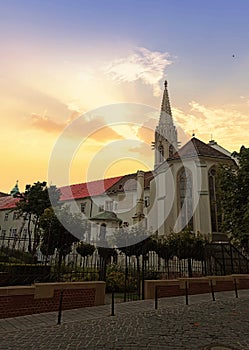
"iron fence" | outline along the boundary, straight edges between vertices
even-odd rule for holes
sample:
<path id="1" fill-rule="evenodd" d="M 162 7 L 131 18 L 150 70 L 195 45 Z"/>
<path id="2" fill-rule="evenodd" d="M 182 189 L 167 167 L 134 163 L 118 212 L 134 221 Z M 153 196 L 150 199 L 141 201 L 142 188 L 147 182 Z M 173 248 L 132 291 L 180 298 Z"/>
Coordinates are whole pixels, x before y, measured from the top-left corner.
<path id="1" fill-rule="evenodd" d="M 106 288 L 107 292 L 114 292 L 120 294 L 120 298 L 125 301 L 143 299 L 144 295 L 144 280 L 151 279 L 172 279 L 182 277 L 196 277 L 208 275 L 222 275 L 234 273 L 249 273 L 249 267 L 248 259 L 236 248 L 228 244 L 213 244 L 206 247 L 205 259 L 201 261 L 190 259 L 178 259 L 177 257 L 167 260 L 162 259 L 154 252 L 150 252 L 145 255 L 135 256 L 127 256 L 123 253 L 117 250 L 117 255 L 105 259 L 99 255 L 97 248 L 91 256 L 83 257 L 79 255 L 74 246 L 71 253 L 65 256 L 62 260 L 62 264 L 59 266 L 59 258 L 57 253 L 52 256 L 43 256 L 38 248 L 35 256 L 28 252 L 29 243 L 28 239 L 11 237 L 0 238 L 0 286 L 15 285 L 28 285 L 37 282 L 76 281 L 83 281 L 102 280 L 106 281 Z"/>

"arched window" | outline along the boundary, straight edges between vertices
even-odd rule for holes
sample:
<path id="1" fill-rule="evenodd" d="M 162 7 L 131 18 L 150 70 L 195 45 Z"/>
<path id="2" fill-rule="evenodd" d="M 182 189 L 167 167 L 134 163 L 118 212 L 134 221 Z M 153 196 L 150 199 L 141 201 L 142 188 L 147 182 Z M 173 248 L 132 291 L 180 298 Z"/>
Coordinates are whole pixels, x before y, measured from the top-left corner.
<path id="1" fill-rule="evenodd" d="M 193 197 L 192 199 L 193 185 L 192 176 L 191 172 L 187 169 L 184 168 L 179 172 L 178 177 L 178 190 L 179 206 L 182 228 L 188 227 L 193 230 Z"/>
<path id="2" fill-rule="evenodd" d="M 175 150 L 173 145 L 171 143 L 169 146 L 169 157 L 170 157 L 174 154 Z"/>
<path id="3" fill-rule="evenodd" d="M 216 189 L 216 171 L 215 167 L 211 167 L 208 174 L 209 182 L 209 190 L 210 206 L 211 220 L 212 232 L 219 232 L 219 228 L 221 220 L 219 219 L 221 219 L 218 213 L 218 205 Z"/>
<path id="4" fill-rule="evenodd" d="M 159 163 L 163 162 L 164 160 L 164 148 L 162 144 L 160 143 L 158 148 L 159 154 Z"/>

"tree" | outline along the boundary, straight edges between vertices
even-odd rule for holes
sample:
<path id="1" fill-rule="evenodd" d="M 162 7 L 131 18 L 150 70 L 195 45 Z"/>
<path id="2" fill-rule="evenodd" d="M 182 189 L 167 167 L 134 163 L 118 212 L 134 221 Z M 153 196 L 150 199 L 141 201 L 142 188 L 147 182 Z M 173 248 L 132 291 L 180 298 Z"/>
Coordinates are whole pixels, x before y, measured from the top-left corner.
<path id="1" fill-rule="evenodd" d="M 141 225 L 138 225 L 131 228 L 132 229 L 126 228 L 121 228 L 118 232 L 116 236 L 116 243 L 119 249 L 128 256 L 132 256 L 133 255 L 137 257 L 137 259 L 142 255 L 146 255 L 150 251 L 154 250 L 153 239 L 148 231 Z"/>
<path id="2" fill-rule="evenodd" d="M 81 240 L 84 236 L 85 232 L 85 220 L 80 217 L 80 216 L 70 213 L 69 208 L 65 207 L 61 208 L 55 212 L 53 208 L 51 207 L 46 209 L 40 218 L 41 236 L 41 252 L 45 255 L 50 255 L 54 254 L 56 248 L 59 256 L 58 261 L 58 279 L 60 279 L 60 275 L 62 260 L 66 255 L 70 253 L 72 248 L 72 244 L 79 241 L 79 237 L 81 234 Z"/>
<path id="3" fill-rule="evenodd" d="M 125 273 L 125 284 L 128 276 L 128 268 L 127 257 L 135 256 L 137 261 L 137 282 L 138 280 L 137 289 L 138 295 L 140 295 L 140 277 L 141 271 L 140 262 L 140 258 L 142 255 L 142 282 L 143 280 L 142 289 L 142 297 L 144 292 L 144 276 L 145 260 L 148 256 L 148 253 L 156 249 L 156 242 L 149 232 L 144 228 L 142 224 L 134 225 L 131 229 L 129 228 L 121 228 L 118 232 L 116 236 L 116 242 L 118 249 L 122 251 L 125 255 L 125 262 L 126 266 Z M 125 287 L 126 290 L 126 284 Z"/>
<path id="4" fill-rule="evenodd" d="M 242 146 L 239 153 L 234 152 L 233 155 L 237 157 L 239 165 L 235 167 L 225 165 L 221 166 L 218 172 L 217 183 L 218 181 L 218 194 L 220 201 L 220 210 L 222 218 L 222 223 L 221 227 L 222 231 L 228 233 L 233 242 L 237 243 L 248 251 L 249 251 L 248 239 L 249 231 L 249 157 L 249 149 Z"/>
<path id="5" fill-rule="evenodd" d="M 205 259 L 205 246 L 207 241 L 204 237 L 199 234 L 195 235 L 190 229 L 191 228 L 187 228 L 177 233 L 172 233 L 167 237 L 163 239 L 163 244 L 161 244 L 161 248 L 159 250 L 159 254 L 165 259 L 169 259 L 173 256 L 177 256 L 180 261 L 186 259 L 188 263 L 188 271 L 189 277 L 192 277 L 192 259 L 202 261 Z"/>
<path id="6" fill-rule="evenodd" d="M 46 208 L 49 208 L 51 205 L 51 200 L 53 205 L 58 205 L 60 196 L 60 191 L 54 186 L 50 186 L 48 189 L 46 182 L 39 182 L 39 181 L 31 185 L 26 185 L 25 192 L 23 193 L 19 193 L 15 196 L 21 200 L 16 204 L 16 206 L 19 213 L 24 219 L 28 221 L 28 237 L 29 239 L 28 250 L 33 256 L 36 254 L 36 250 L 39 244 L 40 238 L 40 218 Z M 33 223 L 33 236 L 34 240 L 32 246 L 32 238 L 31 223 Z"/>

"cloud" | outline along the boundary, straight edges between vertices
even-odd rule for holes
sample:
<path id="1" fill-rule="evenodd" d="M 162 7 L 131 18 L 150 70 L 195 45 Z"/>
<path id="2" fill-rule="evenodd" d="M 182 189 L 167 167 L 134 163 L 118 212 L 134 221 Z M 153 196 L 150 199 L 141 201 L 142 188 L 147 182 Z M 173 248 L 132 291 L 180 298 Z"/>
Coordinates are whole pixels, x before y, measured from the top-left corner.
<path id="1" fill-rule="evenodd" d="M 34 128 L 39 129 L 46 132 L 51 133 L 57 133 L 63 130 L 66 125 L 66 124 L 52 120 L 51 117 L 47 116 L 45 112 L 43 115 L 32 113 L 31 116 L 31 124 Z"/>
<path id="2" fill-rule="evenodd" d="M 153 157 L 153 152 L 151 148 L 148 144 L 145 143 L 141 143 L 139 146 L 130 148 L 129 151 L 132 152 L 136 153 L 141 156 L 142 156 L 151 160 Z"/>
<path id="3" fill-rule="evenodd" d="M 102 143 L 111 140 L 116 140 L 123 139 L 123 136 L 122 136 L 105 123 L 104 118 L 100 117 L 89 116 L 89 114 L 84 115 L 80 117 L 77 112 L 73 112 L 66 122 L 58 122 L 54 121 L 51 117 L 47 116 L 46 111 L 41 115 L 32 113 L 31 118 L 31 125 L 35 128 L 48 133 L 61 133 L 65 128 L 65 133 L 64 137 L 69 138 L 81 138 L 82 140 L 87 138 L 92 139 L 100 143 Z"/>
<path id="4" fill-rule="evenodd" d="M 153 118 L 151 118 L 145 122 L 139 129 L 138 127 L 137 135 L 139 138 L 139 139 L 143 141 L 147 144 L 151 144 L 152 141 L 154 141 L 154 136 L 156 125 L 158 124 L 158 120 Z"/>
<path id="5" fill-rule="evenodd" d="M 113 80 L 120 82 L 132 82 L 136 81 L 140 79 L 144 83 L 148 85 L 152 85 L 154 95 L 157 96 L 161 95 L 161 89 L 159 84 L 160 80 L 164 78 L 165 72 L 166 67 L 173 63 L 169 59 L 169 54 L 156 51 L 151 51 L 147 49 L 142 47 L 135 48 L 135 52 L 125 57 L 117 59 L 108 64 L 105 70 L 105 73 L 111 76 Z"/>
<path id="6" fill-rule="evenodd" d="M 220 145 L 224 145 L 232 151 L 239 148 L 244 141 L 248 139 L 248 132 L 249 126 L 248 113 L 243 113 L 228 105 L 220 107 L 211 107 L 203 105 L 195 101 L 191 101 L 189 104 L 190 108 L 187 113 L 181 109 L 173 108 L 173 115 L 178 125 L 180 125 L 183 130 L 190 135 L 194 132 L 197 137 L 206 141 L 210 141 L 211 137 L 215 139 Z"/>

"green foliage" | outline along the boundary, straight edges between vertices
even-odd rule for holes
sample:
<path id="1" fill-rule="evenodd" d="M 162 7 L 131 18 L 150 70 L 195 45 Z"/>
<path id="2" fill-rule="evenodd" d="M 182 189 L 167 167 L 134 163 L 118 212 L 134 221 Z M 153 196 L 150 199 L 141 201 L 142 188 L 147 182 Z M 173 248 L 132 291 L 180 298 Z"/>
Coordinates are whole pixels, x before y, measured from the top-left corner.
<path id="1" fill-rule="evenodd" d="M 116 256 L 117 254 L 117 253 L 115 248 L 103 247 L 99 246 L 101 247 L 96 248 L 98 249 L 98 253 L 100 257 L 104 259 L 106 261 L 110 259 L 112 257 Z"/>
<path id="2" fill-rule="evenodd" d="M 113 291 L 118 292 L 124 292 L 125 290 L 125 274 L 124 270 L 120 266 L 113 264 L 109 265 L 108 265 L 107 269 L 106 278 L 106 291 L 109 292 Z M 137 282 L 136 278 L 132 275 L 128 274 L 126 282 L 126 292 L 133 292 L 137 290 Z"/>
<path id="3" fill-rule="evenodd" d="M 51 200 L 53 205 L 58 205 L 60 196 L 60 192 L 54 185 L 48 188 L 46 182 L 39 182 L 39 181 L 31 185 L 26 185 L 25 192 L 20 194 L 15 195 L 21 200 L 15 205 L 20 215 L 26 220 L 28 220 L 28 230 L 29 240 L 28 251 L 35 255 L 37 247 L 39 243 L 40 235 L 40 218 L 44 212 L 45 209 L 51 207 Z M 34 225 L 33 233 L 34 237 L 33 248 L 31 245 L 31 226 L 30 228 L 31 221 Z"/>
<path id="4" fill-rule="evenodd" d="M 76 237 L 71 233 L 81 234 L 81 238 L 84 234 L 84 228 L 85 228 L 83 220 L 77 216 L 70 213 L 68 208 L 65 207 L 61 208 L 55 213 L 53 208 L 47 208 L 44 212 L 40 219 L 40 226 L 42 230 L 41 237 L 42 242 L 41 245 L 41 250 L 44 255 L 52 255 L 56 248 L 60 255 L 65 256 L 70 253 L 71 249 L 73 243 L 79 241 L 78 237 Z M 77 230 L 74 230 L 76 226 Z"/>
<path id="5" fill-rule="evenodd" d="M 82 257 L 91 256 L 92 256 L 95 250 L 95 246 L 87 243 L 83 241 L 79 242 L 76 248 L 77 253 L 81 255 Z"/>
<path id="6" fill-rule="evenodd" d="M 0 253 L 0 262 L 11 262 L 24 263 L 28 264 L 36 262 L 36 258 L 33 257 L 29 252 L 25 252 L 8 248 L 9 247 L 2 247 Z"/>
<path id="7" fill-rule="evenodd" d="M 50 266 L 46 265 L 34 264 L 18 264 L 10 263 L 8 264 L 0 263 L 0 272 L 6 272 L 7 274 L 7 285 L 22 285 L 26 284 L 27 285 L 32 283 L 36 281 L 39 282 L 45 281 L 49 281 L 50 275 Z"/>
<path id="8" fill-rule="evenodd" d="M 176 256 L 176 248 L 174 247 L 173 240 L 168 239 L 165 237 L 161 237 L 157 239 L 157 242 L 155 246 L 155 250 L 159 257 L 167 261 L 171 259 L 175 254 Z"/>
<path id="9" fill-rule="evenodd" d="M 222 231 L 228 233 L 233 242 L 237 242 L 249 252 L 248 240 L 249 230 L 249 149 L 242 146 L 239 153 L 232 154 L 237 157 L 239 163 L 239 167 L 225 165 L 221 166 L 218 172 L 217 180 L 218 184 L 218 193 L 220 205 L 220 213 L 222 217 L 222 225 L 221 227 Z"/>
<path id="10" fill-rule="evenodd" d="M 170 249 L 174 254 L 176 256 L 180 259 L 187 259 L 204 260 L 205 258 L 205 248 L 206 240 L 200 234 L 196 235 L 195 234 L 191 232 L 192 231 L 188 228 L 178 233 L 172 233 L 168 238 L 168 243 L 170 247 Z"/>
<path id="11" fill-rule="evenodd" d="M 60 192 L 54 185 L 48 188 L 46 182 L 39 182 L 39 181 L 31 185 L 26 185 L 25 192 L 18 195 L 20 201 L 16 205 L 19 210 L 21 214 L 28 214 L 30 213 L 38 217 L 42 215 L 45 209 L 51 206 L 49 195 L 53 198 L 53 202 L 57 205 L 60 197 Z"/>
<path id="12" fill-rule="evenodd" d="M 125 229 L 123 228 L 119 230 L 116 236 L 116 243 L 119 249 L 128 256 L 136 256 L 137 258 L 141 255 L 146 255 L 150 251 L 155 250 L 156 246 L 156 241 L 151 237 L 149 232 L 141 225 L 137 225 L 136 227 L 132 227 L 131 229 L 127 228 Z"/>

